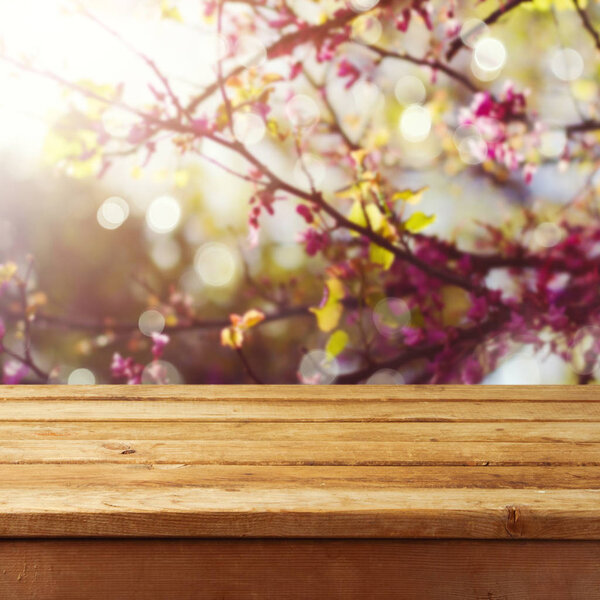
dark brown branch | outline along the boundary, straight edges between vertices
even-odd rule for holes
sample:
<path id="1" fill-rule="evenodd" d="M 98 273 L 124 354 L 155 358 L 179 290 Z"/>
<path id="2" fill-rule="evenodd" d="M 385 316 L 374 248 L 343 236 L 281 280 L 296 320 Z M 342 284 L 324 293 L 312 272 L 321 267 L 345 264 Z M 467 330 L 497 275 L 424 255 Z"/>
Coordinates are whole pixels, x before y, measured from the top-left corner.
<path id="1" fill-rule="evenodd" d="M 570 135 L 576 133 L 580 133 L 600 130 L 600 121 L 591 119 L 570 125 L 565 128 L 567 135 Z"/>
<path id="2" fill-rule="evenodd" d="M 251 379 L 257 384 L 264 384 L 265 382 L 260 379 L 250 364 L 242 349 L 240 348 L 236 348 L 236 352 L 242 363 L 246 372 Z"/>
<path id="3" fill-rule="evenodd" d="M 422 66 L 426 66 L 444 73 L 468 89 L 472 92 L 476 92 L 480 90 L 469 78 L 440 61 L 435 59 L 415 57 L 407 53 L 400 53 L 392 51 L 373 45 L 363 45 L 367 48 L 376 53 L 383 58 L 392 58 L 408 62 Z"/>
<path id="4" fill-rule="evenodd" d="M 573 0 L 576 9 L 581 19 L 582 23 L 584 27 L 588 32 L 592 38 L 595 44 L 596 48 L 600 51 L 600 34 L 596 30 L 593 25 L 587 13 L 580 5 L 578 0 Z"/>

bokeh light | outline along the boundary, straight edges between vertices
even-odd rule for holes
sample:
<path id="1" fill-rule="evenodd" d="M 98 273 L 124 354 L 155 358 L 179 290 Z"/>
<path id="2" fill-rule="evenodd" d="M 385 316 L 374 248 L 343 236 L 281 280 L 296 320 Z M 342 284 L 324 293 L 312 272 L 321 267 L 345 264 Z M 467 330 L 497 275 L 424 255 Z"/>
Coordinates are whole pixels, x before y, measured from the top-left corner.
<path id="1" fill-rule="evenodd" d="M 97 212 L 97 221 L 104 229 L 113 230 L 119 228 L 127 219 L 129 215 L 129 204 L 121 197 L 114 196 L 105 200 L 99 208 Z"/>
<path id="2" fill-rule="evenodd" d="M 570 48 L 557 49 L 552 55 L 550 63 L 552 71 L 558 79 L 569 82 L 580 78 L 584 69 L 584 62 L 582 56 L 577 50 Z"/>
<path id="3" fill-rule="evenodd" d="M 350 0 L 350 4 L 353 10 L 357 12 L 363 12 L 368 11 L 374 8 L 378 4 L 379 0 Z"/>
<path id="4" fill-rule="evenodd" d="M 141 382 L 142 384 L 153 385 L 174 385 L 181 384 L 183 380 L 181 375 L 177 368 L 171 363 L 163 360 L 155 360 L 146 365 L 142 373 Z"/>
<path id="5" fill-rule="evenodd" d="M 401 333 L 401 329 L 411 324 L 411 311 L 408 305 L 403 299 L 390 297 L 380 300 L 375 306 L 373 310 L 373 321 L 376 328 L 380 334 L 386 337 L 394 337 Z"/>
<path id="6" fill-rule="evenodd" d="M 474 65 L 478 68 L 475 72 L 476 76 L 480 71 L 484 74 L 495 75 L 501 70 L 505 63 L 507 58 L 507 53 L 504 44 L 498 39 L 490 37 L 484 37 L 476 42 L 474 48 L 473 57 Z"/>
<path id="7" fill-rule="evenodd" d="M 256 145 L 262 141 L 266 132 L 266 128 L 263 120 L 259 115 L 252 113 L 238 113 L 233 114 L 233 129 L 236 140 L 245 145 Z"/>
<path id="8" fill-rule="evenodd" d="M 405 139 L 410 142 L 420 142 L 425 140 L 429 135 L 432 125 L 431 114 L 427 108 L 416 104 L 414 104 L 407 107 L 402 113 L 400 120 L 400 132 Z"/>
<path id="9" fill-rule="evenodd" d="M 313 126 L 319 121 L 320 115 L 320 111 L 318 105 L 310 96 L 299 94 L 293 97 L 286 103 L 285 110 L 287 117 L 295 128 L 309 128 Z"/>
<path id="10" fill-rule="evenodd" d="M 181 218 L 181 208 L 179 202 L 174 198 L 170 196 L 160 196 L 152 201 L 146 211 L 146 221 L 149 228 L 156 233 L 162 234 L 172 232 L 178 225 Z"/>
<path id="11" fill-rule="evenodd" d="M 307 384 L 329 384 L 333 382 L 339 373 L 339 366 L 337 360 L 325 351 L 316 349 L 306 353 L 301 360 L 299 368 L 299 374 L 301 382 Z"/>
<path id="12" fill-rule="evenodd" d="M 74 370 L 69 374 L 67 382 L 70 385 L 94 385 L 96 382 L 96 378 L 94 374 L 91 370 L 84 368 L 79 368 Z"/>
<path id="13" fill-rule="evenodd" d="M 560 242 L 563 236 L 563 231 L 559 226 L 551 222 L 545 222 L 538 225 L 534 231 L 534 239 L 537 245 L 545 248 L 549 248 L 554 246 Z"/>
<path id="14" fill-rule="evenodd" d="M 222 287 L 231 283 L 237 273 L 236 261 L 233 253 L 229 247 L 224 244 L 215 242 L 210 242 L 199 248 L 195 256 L 194 265 L 196 271 L 202 281 L 207 285 L 215 287 Z"/>
<path id="15" fill-rule="evenodd" d="M 404 105 L 421 104 L 425 102 L 427 93 L 426 88 L 422 80 L 412 75 L 405 75 L 396 82 L 394 89 L 395 96 L 399 103 Z"/>
<path id="16" fill-rule="evenodd" d="M 398 371 L 391 369 L 380 369 L 374 373 L 367 379 L 366 384 L 373 385 L 403 385 L 405 382 L 403 376 Z"/>
<path id="17" fill-rule="evenodd" d="M 464 45 L 471 48 L 474 48 L 477 42 L 488 33 L 489 29 L 485 22 L 479 19 L 472 18 L 465 20 L 460 29 L 460 38 Z"/>
<path id="18" fill-rule="evenodd" d="M 138 326 L 141 333 L 147 336 L 151 336 L 154 334 L 160 334 L 164 330 L 165 324 L 165 318 L 158 310 L 146 310 L 140 316 L 138 322 Z"/>

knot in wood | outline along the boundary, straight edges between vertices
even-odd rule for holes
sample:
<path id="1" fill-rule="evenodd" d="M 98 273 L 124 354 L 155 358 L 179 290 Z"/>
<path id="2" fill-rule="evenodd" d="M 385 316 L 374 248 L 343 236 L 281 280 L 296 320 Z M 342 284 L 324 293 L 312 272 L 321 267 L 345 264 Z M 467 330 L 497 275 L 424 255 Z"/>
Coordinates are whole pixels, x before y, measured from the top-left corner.
<path id="1" fill-rule="evenodd" d="M 510 537 L 514 538 L 518 538 L 522 537 L 523 533 L 523 524 L 521 512 L 518 506 L 511 505 L 506 507 L 507 513 L 506 521 L 505 526 L 506 530 Z"/>

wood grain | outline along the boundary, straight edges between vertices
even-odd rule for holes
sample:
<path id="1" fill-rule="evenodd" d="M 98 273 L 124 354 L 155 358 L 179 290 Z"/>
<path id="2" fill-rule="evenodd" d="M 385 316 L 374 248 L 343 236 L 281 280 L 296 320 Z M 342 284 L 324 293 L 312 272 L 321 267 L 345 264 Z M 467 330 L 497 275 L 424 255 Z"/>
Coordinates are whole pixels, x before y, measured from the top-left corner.
<path id="1" fill-rule="evenodd" d="M 275 441 L 316 442 L 326 440 L 332 441 L 429 442 L 475 441 L 572 443 L 577 442 L 600 442 L 600 422 L 594 422 L 437 422 L 280 422 L 275 428 L 272 423 L 233 421 L 221 422 L 193 422 L 164 420 L 158 421 L 135 421 L 0 421 L 0 440 L 7 441 L 39 439 L 115 440 L 121 439 L 156 440 L 204 440 L 256 441 L 265 440 Z"/>
<path id="2" fill-rule="evenodd" d="M 120 537 L 427 538 L 600 540 L 600 395 L 594 386 L 568 387 L 353 386 L 347 387 L 274 386 L 186 387 L 173 386 L 3 387 L 0 394 L 0 537 Z"/>
<path id="3" fill-rule="evenodd" d="M 415 442 L 331 441 L 327 440 L 306 442 L 257 441 L 133 440 L 30 440 L 0 441 L 0 464 L 69 463 L 99 463 L 104 462 L 154 464 L 171 463 L 241 465 L 323 465 L 358 466 L 379 465 L 395 466 L 410 465 L 419 466 L 448 465 L 479 466 L 546 465 L 544 464 L 600 466 L 600 443 L 577 442 L 573 443 L 563 442 L 559 444 L 544 442 L 519 443 L 515 442 Z"/>
<path id="4" fill-rule="evenodd" d="M 174 400 L 95 400 L 5 400 L 0 402 L 0 421 L 104 421 L 194 421 L 217 422 L 225 421 L 242 422 L 363 422 L 367 421 L 398 422 L 494 422 L 499 421 L 600 422 L 600 402 L 584 401 L 555 402 L 447 401 L 374 400 L 369 402 L 356 400 L 340 401 L 299 402 L 285 399 L 264 402 L 260 398 L 256 400 Z"/>
<path id="5" fill-rule="evenodd" d="M 13 600 L 104 600 L 108 598 L 134 600 L 175 599 L 180 600 L 304 600 L 309 597 L 334 600 L 600 600 L 600 542 L 490 541 L 313 540 L 221 540 L 0 540 L 0 597 Z"/>
<path id="6" fill-rule="evenodd" d="M 0 400 L 62 400 L 69 398 L 80 400 L 124 400 L 135 401 L 144 400 L 195 401 L 216 400 L 224 402 L 246 400 L 265 402 L 284 399 L 296 402 L 350 401 L 369 402 L 374 400 L 419 401 L 483 401 L 572 402 L 599 402 L 598 391 L 592 386 L 515 386 L 417 385 L 383 385 L 359 386 L 349 385 L 327 386 L 277 385 L 262 386 L 246 385 L 201 385 L 136 386 L 116 385 L 74 386 L 51 385 L 37 386 L 17 386 L 5 385 L 0 387 Z"/>

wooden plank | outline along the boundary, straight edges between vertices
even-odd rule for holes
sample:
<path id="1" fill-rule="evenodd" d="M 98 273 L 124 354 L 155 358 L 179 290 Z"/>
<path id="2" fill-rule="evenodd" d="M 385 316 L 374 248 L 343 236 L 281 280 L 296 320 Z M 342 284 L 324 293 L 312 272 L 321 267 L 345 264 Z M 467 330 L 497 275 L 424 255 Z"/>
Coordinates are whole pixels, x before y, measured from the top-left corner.
<path id="1" fill-rule="evenodd" d="M 435 422 L 422 423 L 382 422 L 349 422 L 345 423 L 327 422 L 310 423 L 298 422 L 267 423 L 255 422 L 206 422 L 148 421 L 114 422 L 90 421 L 30 421 L 24 422 L 6 421 L 0 423 L 0 440 L 9 441 L 31 439 L 65 439 L 96 440 L 132 439 L 155 440 L 232 440 L 313 441 L 374 441 L 387 442 L 486 441 L 509 442 L 600 442 L 600 422 L 590 422 L 464 422 L 443 423 Z"/>
<path id="2" fill-rule="evenodd" d="M 104 488 L 83 489 L 53 488 L 42 489 L 0 488 L 0 537 L 218 537 L 397 538 L 544 539 L 600 539 L 600 490 L 468 489 L 444 489 L 418 488 L 358 490 L 354 488 L 264 488 L 259 491 L 240 488 L 127 488 L 112 486 Z"/>
<path id="3" fill-rule="evenodd" d="M 232 400 L 228 402 L 208 400 L 200 402 L 191 400 L 163 401 L 140 400 L 135 402 L 116 400 L 98 400 L 91 403 L 74 400 L 7 400 L 0 402 L 0 421 L 206 421 L 317 422 L 342 422 L 365 421 L 404 422 L 420 421 L 443 422 L 541 421 L 586 422 L 600 421 L 600 402 L 460 402 L 452 401 L 430 402 L 394 401 L 324 401 L 317 403 L 309 403 L 281 400 L 266 402 Z"/>
<path id="4" fill-rule="evenodd" d="M 296 402 L 350 401 L 355 402 L 369 402 L 375 400 L 414 401 L 472 401 L 585 402 L 598 402 L 600 398 L 600 389 L 592 385 L 586 386 L 553 385 L 543 386 L 518 386 L 412 385 L 374 385 L 369 386 L 343 385 L 320 386 L 280 385 L 259 386 L 251 385 L 220 385 L 136 386 L 114 385 L 80 386 L 49 385 L 41 386 L 14 386 L 6 385 L 0 387 L 0 400 L 63 400 L 67 398 L 93 400 L 160 400 L 183 401 L 189 400 L 204 401 L 218 400 L 222 402 L 248 400 L 266 402 L 284 399 Z"/>
<path id="5" fill-rule="evenodd" d="M 264 600 L 303 600 L 307 598 L 326 598 L 330 600 L 497 600 L 562 600 L 573 599 L 600 600 L 600 542 L 513 542 L 481 541 L 307 540 L 8 540 L 0 543 L 0 597 L 8 599 L 69 600 L 104 600 L 108 598 L 135 600 L 162 600 L 166 598 L 185 600 L 259 599 Z"/>
<path id="6" fill-rule="evenodd" d="M 10 489 L 17 488 L 34 490 L 54 488 L 69 488 L 76 494 L 77 490 L 96 487 L 139 488 L 142 494 L 145 488 L 214 488 L 255 490 L 260 496 L 265 488 L 301 488 L 325 489 L 334 488 L 353 489 L 358 493 L 370 489 L 427 488 L 522 489 L 600 489 L 600 467 L 464 467 L 444 466 L 402 467 L 262 466 L 165 464 L 157 465 L 95 463 L 91 464 L 56 464 L 0 465 L 0 488 Z"/>
<path id="7" fill-rule="evenodd" d="M 263 465 L 449 465 L 485 466 L 536 465 L 600 465 L 600 443 L 564 443 L 440 442 L 377 442 L 321 441 L 317 442 L 261 441 L 129 440 L 44 440 L 29 440 L 0 441 L 0 463 L 85 463 L 102 462 L 158 464 L 165 463 Z"/>

